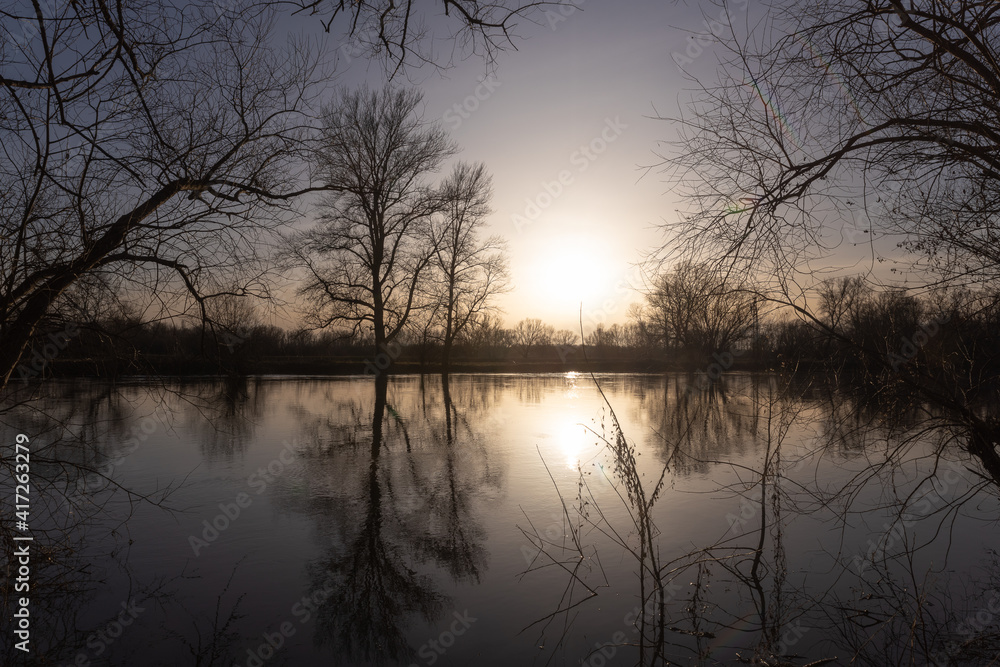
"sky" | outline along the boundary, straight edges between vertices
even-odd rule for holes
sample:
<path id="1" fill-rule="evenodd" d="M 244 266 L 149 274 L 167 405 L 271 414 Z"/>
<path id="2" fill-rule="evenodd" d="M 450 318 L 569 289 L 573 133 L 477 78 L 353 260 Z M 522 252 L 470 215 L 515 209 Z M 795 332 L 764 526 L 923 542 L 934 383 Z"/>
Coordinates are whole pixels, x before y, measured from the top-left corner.
<path id="1" fill-rule="evenodd" d="M 559 329 L 579 330 L 581 303 L 586 332 L 601 322 L 625 322 L 628 305 L 642 298 L 633 288 L 642 286 L 636 264 L 664 243 L 659 227 L 678 207 L 662 174 L 648 168 L 660 162 L 654 152 L 659 141 L 671 139 L 676 129 L 656 116 L 676 115 L 686 87 L 690 89 L 672 55 L 689 49 L 689 31 L 707 32 L 702 15 L 719 16 L 718 6 L 663 2 L 600 3 L 595 0 L 578 0 L 576 7 L 540 16 L 541 24 L 522 23 L 515 49 L 500 54 L 492 69 L 480 58 L 470 58 L 443 72 L 420 70 L 407 75 L 424 93 L 424 118 L 441 122 L 463 149 L 457 159 L 485 162 L 494 179 L 493 211 L 486 234 L 501 234 L 508 242 L 513 291 L 496 299 L 509 326 L 526 317 L 539 318 Z M 342 83 L 384 85 L 385 77 L 379 66 L 361 58 L 342 64 Z M 747 6 L 733 3 L 732 12 Z"/>
<path id="2" fill-rule="evenodd" d="M 665 119 L 678 117 L 702 85 L 712 85 L 724 50 L 712 33 L 720 34 L 727 13 L 740 32 L 759 21 L 766 7 L 747 1 L 630 0 L 616 3 L 575 0 L 576 5 L 538 16 L 538 24 L 521 22 L 515 48 L 499 54 L 491 68 L 482 58 L 471 57 L 442 72 L 429 67 L 408 70 L 392 83 L 417 86 L 424 94 L 424 119 L 440 122 L 463 149 L 456 159 L 484 162 L 494 177 L 494 210 L 484 234 L 499 234 L 508 240 L 512 290 L 496 299 L 508 327 L 525 318 L 538 318 L 558 329 L 591 332 L 599 323 L 625 323 L 630 304 L 642 301 L 643 274 L 639 263 L 665 246 L 664 223 L 677 221 L 683 204 L 658 166 L 662 155 L 676 151 L 677 124 Z M 855 257 L 824 258 L 825 265 L 854 273 L 875 262 L 858 221 L 841 221 L 832 226 L 830 243 L 856 247 Z M 381 87 L 388 81 L 382 64 L 361 57 L 342 59 L 338 66 L 340 85 Z M 782 121 L 801 123 L 792 109 Z"/>

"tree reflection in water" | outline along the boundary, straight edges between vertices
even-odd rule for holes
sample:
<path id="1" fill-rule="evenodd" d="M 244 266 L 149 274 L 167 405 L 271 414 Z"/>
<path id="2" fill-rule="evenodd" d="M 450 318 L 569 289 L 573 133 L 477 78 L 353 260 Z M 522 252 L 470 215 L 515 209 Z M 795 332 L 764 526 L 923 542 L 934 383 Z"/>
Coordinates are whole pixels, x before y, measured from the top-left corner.
<path id="1" fill-rule="evenodd" d="M 289 615 L 289 605 L 305 594 L 318 602 L 311 621 L 269 664 L 300 664 L 303 656 L 352 664 L 427 664 L 416 647 L 436 635 L 453 610 L 496 611 L 486 634 L 466 639 L 440 662 L 459 664 L 478 653 L 486 663 L 538 654 L 532 636 L 515 637 L 527 612 L 542 618 L 567 579 L 573 588 L 537 631 L 552 663 L 600 664 L 593 639 L 616 644 L 611 664 L 734 664 L 803 665 L 837 656 L 837 664 L 988 664 L 997 656 L 1000 596 L 990 539 L 997 515 L 997 491 L 948 432 L 929 428 L 923 405 L 895 401 L 891 410 L 867 396 L 825 383 L 733 375 L 708 386 L 694 378 L 614 375 L 602 380 L 613 405 L 621 402 L 626 434 L 611 411 L 604 420 L 602 467 L 589 465 L 592 438 L 571 452 L 589 466 L 565 497 L 567 513 L 553 529 L 558 500 L 547 488 L 573 486 L 578 476 L 563 465 L 533 468 L 537 450 L 566 458 L 557 436 L 564 424 L 597 413 L 599 397 L 557 377 L 396 377 L 385 383 L 353 379 L 118 387 L 95 383 L 49 384 L 42 410 L 9 408 L 2 417 L 9 430 L 33 433 L 33 473 L 51 520 L 33 525 L 52 531 L 40 571 L 38 637 L 52 638 L 43 658 L 69 664 L 90 633 L 109 620 L 87 597 L 157 599 L 105 664 L 184 664 L 192 648 L 202 665 L 238 663 Z M 179 600 L 156 577 L 186 577 L 187 533 L 247 486 L 247 476 L 273 459 L 286 435 L 296 456 L 196 563 L 204 583 L 178 582 Z M 517 590 L 513 575 L 525 555 L 513 534 L 520 504 L 541 531 L 536 542 L 562 564 L 541 573 L 537 559 Z M 190 516 L 144 511 L 144 494 L 159 480 L 179 478 L 198 467 L 180 502 L 206 514 Z M 253 577 L 274 573 L 274 581 L 240 580 L 225 592 L 229 568 L 245 554 Z M 131 455 L 129 440 L 147 417 L 158 425 L 148 441 Z M 505 457 L 516 457 L 518 474 L 506 499 Z M 246 592 L 246 623 L 233 623 L 238 597 Z M 485 656 L 495 636 L 511 648 Z M 12 663 L 12 647 L 0 659 Z"/>
<path id="2" fill-rule="evenodd" d="M 317 642 L 343 660 L 353 663 L 394 664 L 415 656 L 411 640 L 416 619 L 431 624 L 450 611 L 446 581 L 478 583 L 489 558 L 476 502 L 501 496 L 505 481 L 493 455 L 488 455 L 478 419 L 494 404 L 497 389 L 491 382 L 461 382 L 458 408 L 449 381 L 420 378 L 419 392 L 408 379 L 399 379 L 398 402 L 384 377 L 372 385 L 359 381 L 307 385 L 302 395 L 325 390 L 324 412 L 306 407 L 308 401 L 280 405 L 295 416 L 302 466 L 299 481 L 269 485 L 272 503 L 312 518 L 324 554 L 307 565 L 311 585 L 305 593 L 317 603 L 313 621 Z M 179 563 L 173 577 L 134 573 L 129 564 L 130 520 L 141 503 L 169 507 L 173 486 L 156 488 L 151 495 L 122 484 L 118 469 L 136 448 L 129 444 L 138 432 L 145 444 L 144 423 L 155 438 L 177 426 L 197 441 L 200 460 L 226 465 L 247 455 L 247 443 L 262 438 L 256 431 L 269 406 L 267 382 L 226 380 L 128 389 L 102 383 L 50 383 L 41 410 L 14 406 L 2 413 L 9 430 L 33 433 L 32 473 L 38 505 L 33 506 L 33 530 L 47 551 L 35 553 L 39 579 L 31 600 L 46 610 L 34 625 L 38 660 L 71 662 L 104 621 L 89 606 L 96 591 L 124 590 L 161 610 L 149 615 L 171 612 L 179 621 L 135 649 L 120 643 L 102 657 L 109 664 L 165 664 L 171 645 L 203 667 L 246 659 L 246 648 L 260 636 L 236 623 L 243 594 L 232 588 L 233 576 L 216 579 L 219 606 L 205 617 L 206 599 L 182 599 L 173 584 L 195 574 Z M 93 550 L 112 543 L 111 559 L 102 556 L 101 572 L 96 570 Z M 15 649 L 4 641 L 3 664 L 14 664 Z M 11 526 L 2 523 L 9 552 Z M 16 604 L 8 589 L 4 610 Z"/>
<path id="3" fill-rule="evenodd" d="M 732 381 L 701 385 L 693 378 L 674 377 L 657 390 L 643 392 L 635 409 L 650 416 L 660 458 L 654 466 L 637 458 L 637 449 L 622 430 L 611 406 L 601 440 L 627 524 L 615 519 L 606 494 L 603 503 L 582 470 L 577 501 L 563 497 L 572 544 L 569 548 L 528 534 L 551 563 L 588 559 L 587 540 L 601 545 L 601 561 L 631 559 L 636 574 L 637 612 L 625 618 L 630 627 L 609 645 L 638 665 L 739 663 L 778 666 L 837 664 L 888 665 L 988 665 L 1000 660 L 1000 594 L 997 590 L 996 553 L 974 570 L 955 572 L 954 556 L 965 566 L 971 554 L 953 551 L 951 542 L 962 530 L 974 549 L 975 523 L 994 530 L 998 514 L 997 489 L 950 433 L 940 430 L 940 414 L 928 418 L 922 406 L 886 414 L 860 396 L 815 381 L 804 384 L 784 377 L 737 377 Z M 677 520 L 669 507 L 656 505 L 667 487 L 683 477 L 710 475 L 716 484 L 712 497 L 740 501 L 725 517 L 730 529 L 717 539 L 685 548 L 657 526 Z M 555 610 L 570 623 L 583 599 L 567 605 L 565 595 Z M 569 585 L 589 585 L 578 567 L 567 568 Z M 603 649 L 599 644 L 583 661 L 589 665 Z M 798 559 L 790 564 L 787 548 L 791 538 Z"/>
<path id="4" fill-rule="evenodd" d="M 174 587 L 179 580 L 191 577 L 180 565 L 175 572 L 147 577 L 137 575 L 128 564 L 132 542 L 129 522 L 142 506 L 171 511 L 170 500 L 177 487 L 173 482 L 139 490 L 121 482 L 118 467 L 153 434 L 169 430 L 172 414 L 162 409 L 166 396 L 174 394 L 164 386 L 143 386 L 140 392 L 115 384 L 82 380 L 52 381 L 9 390 L 0 404 L 0 430 L 5 434 L 30 433 L 29 531 L 15 531 L 13 515 L 4 516 L 0 522 L 6 569 L 2 595 L 4 616 L 10 619 L 20 596 L 30 595 L 31 640 L 29 654 L 16 650 L 8 628 L 0 642 L 0 664 L 61 664 L 102 655 L 103 664 L 136 664 L 147 661 L 150 647 L 126 648 L 109 636 L 95 634 L 114 626 L 123 609 L 118 600 L 110 605 L 94 605 L 111 586 L 128 591 L 124 602 L 130 609 L 158 607 L 175 609 L 179 603 Z M 195 642 L 189 636 L 158 637 L 152 645 L 159 648 L 161 641 L 178 640 L 189 647 L 188 653 L 203 666 L 219 665 L 226 647 L 223 626 L 237 614 L 235 608 L 219 609 L 222 615 L 204 622 L 193 621 Z M 30 572 L 27 593 L 14 591 L 13 570 L 18 560 L 13 557 L 14 535 L 30 536 Z M 5 497 L 14 498 L 13 457 L 3 457 L 0 491 Z"/>
<path id="5" fill-rule="evenodd" d="M 447 377 L 438 387 L 420 378 L 419 406 L 393 404 L 385 377 L 377 378 L 369 420 L 362 420 L 364 398 L 330 398 L 340 403 L 332 408 L 335 418 L 319 418 L 306 427 L 313 446 L 304 452 L 309 470 L 308 511 L 327 540 L 326 555 L 311 564 L 311 597 L 318 601 L 317 639 L 348 661 L 394 665 L 414 659 L 416 648 L 410 644 L 407 633 L 415 617 L 431 623 L 448 609 L 448 598 L 440 589 L 442 579 L 427 568 L 448 574 L 453 581 L 478 582 L 487 562 L 484 531 L 475 514 L 473 498 L 499 493 L 503 480 L 471 426 L 453 402 Z M 354 415 L 353 426 L 344 427 L 342 416 Z"/>

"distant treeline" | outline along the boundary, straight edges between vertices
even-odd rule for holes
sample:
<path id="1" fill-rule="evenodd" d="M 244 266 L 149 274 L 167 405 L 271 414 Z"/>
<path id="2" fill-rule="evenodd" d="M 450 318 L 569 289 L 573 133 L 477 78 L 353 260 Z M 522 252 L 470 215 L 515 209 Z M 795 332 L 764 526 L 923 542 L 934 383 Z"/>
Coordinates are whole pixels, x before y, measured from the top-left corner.
<path id="1" fill-rule="evenodd" d="M 824 282 L 817 290 L 819 319 L 798 319 L 787 309 L 765 313 L 761 296 L 743 290 L 715 291 L 699 302 L 665 285 L 650 294 L 642 308 L 633 308 L 629 324 L 598 325 L 586 334 L 583 346 L 577 332 L 556 329 L 537 319 L 526 319 L 507 329 L 496 316 L 483 316 L 453 343 L 450 370 L 699 370 L 714 376 L 728 370 L 783 368 L 855 370 L 874 376 L 920 372 L 944 381 L 994 374 L 1000 365 L 1000 296 L 955 290 L 919 297 L 894 289 L 874 290 L 857 277 Z M 377 354 L 371 340 L 334 331 L 287 330 L 271 325 L 148 323 L 132 317 L 85 323 L 54 323 L 40 336 L 15 373 L 15 380 L 25 381 L 51 374 L 81 374 L 107 377 L 141 374 L 373 373 L 384 370 L 399 372 L 439 370 L 442 343 L 433 329 L 409 330 Z"/>

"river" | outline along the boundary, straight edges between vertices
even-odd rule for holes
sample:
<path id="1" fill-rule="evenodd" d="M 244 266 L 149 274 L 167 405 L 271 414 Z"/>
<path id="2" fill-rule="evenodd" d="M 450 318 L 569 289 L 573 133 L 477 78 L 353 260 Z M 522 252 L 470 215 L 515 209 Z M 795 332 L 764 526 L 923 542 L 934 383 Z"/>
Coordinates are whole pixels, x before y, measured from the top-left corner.
<path id="1" fill-rule="evenodd" d="M 859 664 L 986 664 L 997 652 L 997 495 L 958 448 L 934 431 L 922 431 L 920 414 L 883 416 L 856 397 L 770 375 L 731 375 L 714 384 L 692 375 L 566 374 L 397 376 L 380 385 L 372 377 L 270 377 L 236 381 L 51 381 L 28 406 L 8 406 L 3 413 L 6 463 L 18 432 L 31 439 L 32 628 L 30 661 L 4 637 L 5 664 L 112 665 L 543 665 L 732 664 L 741 659 L 799 666 L 817 660 Z M 13 533 L 10 504 L 3 524 Z"/>

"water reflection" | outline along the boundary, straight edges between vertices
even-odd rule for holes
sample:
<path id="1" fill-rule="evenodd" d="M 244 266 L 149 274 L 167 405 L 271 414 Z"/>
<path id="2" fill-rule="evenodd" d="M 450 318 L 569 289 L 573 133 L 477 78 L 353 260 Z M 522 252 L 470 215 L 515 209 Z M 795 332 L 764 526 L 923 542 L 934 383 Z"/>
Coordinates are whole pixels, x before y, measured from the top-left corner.
<path id="1" fill-rule="evenodd" d="M 184 417 L 186 428 L 197 434 L 197 441 L 206 457 L 213 459 L 229 459 L 240 454 L 242 449 L 254 440 L 256 427 L 260 421 L 269 391 L 266 383 L 259 378 L 254 379 L 237 376 L 229 376 L 217 380 L 186 388 L 187 397 Z"/>
<path id="2" fill-rule="evenodd" d="M 715 462 L 744 454 L 752 447 L 752 436 L 759 429 L 761 414 L 759 396 L 762 386 L 761 381 L 749 376 L 736 376 L 709 383 L 693 375 L 677 375 L 667 379 L 663 386 L 643 393 L 638 400 L 639 407 L 649 415 L 652 428 L 657 433 L 662 444 L 659 452 L 678 474 L 705 474 Z"/>
<path id="3" fill-rule="evenodd" d="M 334 529 L 343 541 L 329 547 L 328 555 L 311 566 L 313 574 L 312 597 L 319 600 L 318 622 L 320 643 L 331 644 L 353 658 L 379 662 L 404 660 L 409 653 L 403 626 L 407 614 L 418 613 L 429 619 L 441 610 L 441 600 L 431 579 L 417 574 L 406 562 L 406 546 L 398 541 L 408 518 L 398 505 L 398 497 L 389 479 L 393 471 L 382 460 L 383 446 L 389 459 L 393 443 L 383 443 L 383 428 L 385 419 L 387 382 L 383 376 L 376 381 L 376 392 L 370 425 L 371 438 L 367 472 L 361 475 L 363 482 L 352 506 L 353 511 L 331 516 L 314 505 L 310 511 L 333 521 L 344 520 Z M 335 458 L 338 448 L 332 446 L 326 458 Z M 400 432 L 405 433 L 405 427 L 396 420 Z M 334 465 L 333 470 L 344 470 L 341 466 Z M 325 468 L 326 460 L 317 467 Z"/>
<path id="4" fill-rule="evenodd" d="M 998 651 L 995 623 L 982 614 L 1000 614 L 995 548 L 996 490 L 971 472 L 976 464 L 946 437 L 930 437 L 919 404 L 887 416 L 866 397 L 823 382 L 737 375 L 707 384 L 695 376 L 599 376 L 608 406 L 590 378 L 577 376 L 464 375 L 455 377 L 335 378 L 145 384 L 51 383 L 43 399 L 3 412 L 7 432 L 30 432 L 38 445 L 37 458 L 38 533 L 47 550 L 37 593 L 48 612 L 37 623 L 46 661 L 71 663 L 117 605 L 134 594 L 153 601 L 136 625 L 99 658 L 101 665 L 179 665 L 214 664 L 245 665 L 262 640 L 288 621 L 298 630 L 266 664 L 429 664 L 424 648 L 464 610 L 481 620 L 446 652 L 433 653 L 435 665 L 595 664 L 599 654 L 610 664 L 805 664 L 830 658 L 860 664 L 986 664 Z M 188 540 L 242 492 L 252 501 L 194 556 Z M 293 611 L 303 597 L 311 603 L 308 618 Z M 517 526 L 537 531 L 537 541 L 524 538 Z"/>
<path id="5" fill-rule="evenodd" d="M 138 497 L 130 487 L 121 485 L 117 470 L 148 434 L 165 428 L 149 399 L 158 395 L 157 387 L 144 387 L 142 399 L 113 384 L 74 381 L 49 382 L 42 393 L 34 386 L 8 394 L 0 402 L 0 431 L 3 435 L 0 492 L 12 501 L 0 521 L 5 557 L 5 576 L 3 585 L 4 617 L 11 619 L 18 598 L 30 599 L 30 650 L 26 653 L 15 646 L 12 625 L 5 625 L 0 648 L 0 664 L 52 665 L 75 659 L 88 640 L 106 649 L 106 641 L 92 635 L 96 629 L 110 628 L 121 608 L 109 613 L 101 588 L 113 578 L 123 583 L 132 599 L 164 604 L 170 580 L 161 573 L 153 577 L 137 576 L 129 566 L 128 512 L 138 503 L 161 507 L 168 499 L 173 486 L 169 484 Z M 15 475 L 14 434 L 28 436 L 24 467 Z M 22 513 L 14 514 L 15 483 L 25 505 Z M 28 573 L 14 583 L 26 557 Z M 25 485 L 16 480 L 23 470 Z M 107 650 L 108 660 L 117 652 Z"/>
<path id="6" fill-rule="evenodd" d="M 478 583 L 490 556 L 484 545 L 485 532 L 476 511 L 474 499 L 501 494 L 504 477 L 479 434 L 472 427 L 475 410 L 489 407 L 482 393 L 474 390 L 473 410 L 460 411 L 452 399 L 449 382 L 420 378 L 415 391 L 389 390 L 387 379 L 375 379 L 373 397 L 358 393 L 330 395 L 329 416 L 299 414 L 302 426 L 299 438 L 306 444 L 299 452 L 306 467 L 304 494 L 277 500 L 311 516 L 322 541 L 322 556 L 309 563 L 310 597 L 318 601 L 317 641 L 354 663 L 396 664 L 416 658 L 416 648 L 408 642 L 408 630 L 416 617 L 430 623 L 452 606 L 445 592 L 447 581 Z"/>
<path id="7" fill-rule="evenodd" d="M 538 539 L 539 550 L 554 561 L 592 544 L 605 562 L 609 555 L 624 556 L 636 573 L 633 583 L 616 588 L 614 595 L 638 594 L 639 604 L 624 620 L 631 628 L 587 655 L 614 655 L 627 646 L 636 647 L 633 665 L 742 663 L 790 666 L 832 664 L 996 664 L 1000 637 L 989 625 L 1000 610 L 992 539 L 976 533 L 975 525 L 997 526 L 996 486 L 974 471 L 975 461 L 954 443 L 953 435 L 935 430 L 923 406 L 889 416 L 858 404 L 864 397 L 833 391 L 804 392 L 804 386 L 774 377 L 748 378 L 701 387 L 677 377 L 638 395 L 638 415 L 658 414 L 656 450 L 661 453 L 659 474 L 645 464 L 615 417 L 602 438 L 612 462 L 617 499 L 627 511 L 613 520 L 610 501 L 586 483 L 569 518 L 575 551 Z M 714 479 L 689 491 L 739 501 L 725 516 L 728 529 L 681 546 L 676 543 L 676 515 L 663 499 L 666 479 L 711 470 Z M 566 580 L 587 584 L 574 570 Z M 570 608 L 565 606 L 556 610 L 570 622 Z M 713 512 L 701 510 L 699 519 L 711 521 Z M 964 547 L 951 549 L 956 536 Z"/>

